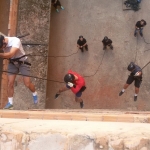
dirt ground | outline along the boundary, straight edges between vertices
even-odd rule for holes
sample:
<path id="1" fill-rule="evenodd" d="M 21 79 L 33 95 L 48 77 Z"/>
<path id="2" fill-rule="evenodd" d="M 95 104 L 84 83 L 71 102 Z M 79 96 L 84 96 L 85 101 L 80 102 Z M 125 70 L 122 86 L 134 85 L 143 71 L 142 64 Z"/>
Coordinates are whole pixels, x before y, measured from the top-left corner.
<path id="1" fill-rule="evenodd" d="M 149 24 L 150 20 L 149 16 L 150 10 L 149 6 L 150 2 L 149 0 L 142 1 L 141 8 L 138 12 L 131 11 L 122 11 L 122 1 L 118 0 L 93 0 L 95 1 L 87 0 L 61 0 L 62 5 L 65 7 L 65 10 L 60 10 L 60 13 L 56 13 L 53 7 L 51 14 L 50 43 L 49 55 L 60 56 L 68 55 L 74 53 L 78 50 L 76 46 L 76 42 L 79 36 L 82 35 L 87 39 L 90 51 L 82 53 L 79 50 L 77 54 L 67 57 L 49 58 L 48 78 L 60 81 L 63 81 L 63 78 L 69 69 L 75 71 L 84 76 L 93 75 L 96 71 L 103 57 L 102 63 L 96 75 L 85 78 L 87 89 L 83 94 L 83 98 L 85 105 L 84 109 L 115 109 L 138 110 L 150 110 L 149 94 L 150 86 L 149 74 L 150 66 L 147 66 L 143 71 L 143 80 L 137 102 L 133 102 L 134 90 L 134 83 L 129 87 L 124 94 L 120 98 L 118 95 L 124 84 L 129 74 L 126 68 L 129 63 L 136 60 L 137 64 L 142 67 L 149 61 L 150 55 L 150 51 L 144 51 L 149 48 L 149 45 L 145 44 L 141 37 L 135 38 L 133 35 L 135 24 L 138 21 L 142 19 L 146 20 L 148 24 L 144 29 L 144 36 L 148 42 L 150 41 Z M 47 86 L 47 99 L 46 108 L 79 108 L 79 104 L 75 103 L 73 93 L 69 91 L 62 93 L 58 99 L 54 101 L 54 96 L 60 87 L 65 86 L 65 85 L 59 83 L 49 82 Z M 107 50 L 103 58 L 104 51 L 103 51 L 101 42 L 104 36 L 108 36 L 113 40 L 114 50 Z"/>

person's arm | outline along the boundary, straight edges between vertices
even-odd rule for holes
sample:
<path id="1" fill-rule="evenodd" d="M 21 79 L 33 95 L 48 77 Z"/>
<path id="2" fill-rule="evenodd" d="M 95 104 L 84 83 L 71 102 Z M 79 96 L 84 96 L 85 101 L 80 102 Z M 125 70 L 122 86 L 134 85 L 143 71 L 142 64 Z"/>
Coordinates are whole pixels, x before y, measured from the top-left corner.
<path id="1" fill-rule="evenodd" d="M 11 52 L 4 53 L 0 53 L 0 57 L 3 58 L 12 58 L 16 53 L 19 49 L 14 47 L 12 47 L 10 51 Z"/>
<path id="2" fill-rule="evenodd" d="M 138 21 L 135 26 L 136 29 L 139 29 L 138 25 Z"/>
<path id="3" fill-rule="evenodd" d="M 77 47 L 80 48 L 79 41 L 78 39 L 77 43 Z"/>
<path id="4" fill-rule="evenodd" d="M 80 48 L 80 45 L 77 44 L 77 47 Z"/>
<path id="5" fill-rule="evenodd" d="M 58 94 L 59 94 L 65 91 L 70 90 L 70 88 L 64 87 L 62 87 L 62 89 L 61 87 L 57 93 Z"/>
<path id="6" fill-rule="evenodd" d="M 102 40 L 103 46 L 105 46 L 105 40 L 104 39 Z"/>
<path id="7" fill-rule="evenodd" d="M 87 41 L 83 46 L 83 47 L 87 45 Z"/>
<path id="8" fill-rule="evenodd" d="M 141 76 L 143 74 L 141 73 L 143 72 L 139 71 L 133 76 Z"/>
<path id="9" fill-rule="evenodd" d="M 112 44 L 112 40 L 110 38 L 110 44 Z"/>
<path id="10" fill-rule="evenodd" d="M 84 43 L 83 47 L 87 45 L 87 43 L 86 39 L 84 39 L 85 41 L 85 45 Z"/>

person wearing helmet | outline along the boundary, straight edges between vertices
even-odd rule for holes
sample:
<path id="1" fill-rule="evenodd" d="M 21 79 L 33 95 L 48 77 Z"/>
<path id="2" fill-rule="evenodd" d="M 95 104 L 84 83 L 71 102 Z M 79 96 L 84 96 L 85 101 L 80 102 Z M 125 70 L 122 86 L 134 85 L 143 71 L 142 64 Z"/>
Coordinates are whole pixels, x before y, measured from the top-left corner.
<path id="1" fill-rule="evenodd" d="M 64 87 L 60 89 L 59 90 L 56 94 L 55 97 L 55 99 L 59 97 L 57 96 L 61 95 L 59 94 L 67 90 L 70 90 L 71 88 L 71 90 L 75 95 L 75 101 L 80 103 L 80 107 L 83 108 L 84 104 L 82 98 L 81 99 L 82 93 L 86 88 L 85 85 L 85 81 L 83 77 L 77 73 L 70 70 L 69 70 L 67 74 L 64 76 L 64 80 L 66 84 L 66 87 Z"/>
<path id="2" fill-rule="evenodd" d="M 87 52 L 88 51 L 88 47 L 87 42 L 85 38 L 84 39 L 82 35 L 78 37 L 80 38 L 77 40 L 77 47 L 82 51 L 80 52 L 84 52 L 84 48 L 83 50 L 84 46 Z"/>
<path id="3" fill-rule="evenodd" d="M 132 72 L 131 73 L 128 78 L 126 84 L 125 84 L 123 89 L 122 90 L 119 94 L 119 96 L 121 96 L 132 82 L 134 81 L 135 89 L 134 101 L 137 101 L 137 96 L 139 92 L 139 90 L 142 80 L 142 69 L 137 65 L 132 62 L 128 65 L 128 68 L 127 66 L 128 71 Z"/>
<path id="4" fill-rule="evenodd" d="M 9 59 L 8 70 L 8 89 L 7 87 L 8 95 L 8 102 L 4 108 L 5 109 L 12 109 L 13 107 L 13 102 L 14 88 L 14 84 L 16 76 L 20 71 L 23 76 L 23 80 L 26 87 L 28 87 L 33 94 L 33 99 L 35 104 L 37 104 L 38 100 L 37 93 L 35 90 L 35 86 L 33 84 L 30 80 L 30 77 L 28 77 L 30 74 L 30 68 L 31 64 L 27 61 L 27 57 L 25 56 L 25 52 L 22 46 L 20 39 L 16 37 L 5 37 L 2 35 L 0 35 L 0 50 L 3 50 L 4 52 L 5 53 L 0 53 L 0 57 L 2 58 Z"/>
<path id="5" fill-rule="evenodd" d="M 139 32 L 141 36 L 142 38 L 143 36 L 143 32 L 142 34 L 143 30 L 143 27 L 147 25 L 145 24 L 147 24 L 145 20 L 141 19 L 143 20 L 137 22 L 135 26 L 135 30 L 134 34 L 135 38 L 138 32 Z"/>
<path id="6" fill-rule="evenodd" d="M 51 0 L 52 5 L 55 7 L 57 13 L 58 12 L 59 14 L 59 11 L 57 7 L 60 6 L 61 9 L 64 10 L 64 8 L 61 4 L 59 0 Z"/>
<path id="7" fill-rule="evenodd" d="M 103 45 L 103 50 L 106 50 L 106 47 L 109 46 L 113 51 L 112 41 L 113 40 L 109 39 L 106 35 L 102 41 Z"/>

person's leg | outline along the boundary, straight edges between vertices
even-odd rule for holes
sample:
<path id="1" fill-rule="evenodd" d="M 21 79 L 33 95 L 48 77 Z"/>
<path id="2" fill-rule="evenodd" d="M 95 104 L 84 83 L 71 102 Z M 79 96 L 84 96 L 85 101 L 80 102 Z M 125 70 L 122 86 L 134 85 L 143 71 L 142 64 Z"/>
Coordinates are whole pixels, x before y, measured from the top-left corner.
<path id="1" fill-rule="evenodd" d="M 129 76 L 126 82 L 126 83 L 121 91 L 120 90 L 119 96 L 121 96 L 132 82 L 134 81 L 134 78 L 131 76 Z"/>
<path id="2" fill-rule="evenodd" d="M 56 3 L 52 5 L 55 7 L 56 11 L 56 12 L 60 12 L 59 11 L 57 7 L 58 5 L 56 1 Z"/>
<path id="3" fill-rule="evenodd" d="M 140 28 L 140 32 L 139 30 L 141 37 L 143 37 L 143 28 Z"/>
<path id="4" fill-rule="evenodd" d="M 60 88 L 58 92 L 55 94 L 55 99 L 57 99 L 61 93 L 65 91 L 70 90 L 70 87 L 67 86 L 65 87 Z"/>
<path id="5" fill-rule="evenodd" d="M 83 50 L 83 46 L 82 48 L 80 47 L 81 52 L 85 52 Z"/>
<path id="6" fill-rule="evenodd" d="M 9 109 L 13 108 L 13 102 L 14 88 L 14 84 L 16 76 L 17 75 L 8 75 L 8 84 L 7 88 L 9 89 L 7 89 L 8 95 L 8 102 L 4 108 L 5 109 Z"/>
<path id="7" fill-rule="evenodd" d="M 30 65 L 22 64 L 19 66 L 19 70 L 23 76 L 24 85 L 31 91 L 33 96 L 33 100 L 35 104 L 38 103 L 38 99 L 37 92 L 36 92 L 34 84 L 32 83 L 29 76 L 30 76 Z"/>
<path id="8" fill-rule="evenodd" d="M 88 45 L 85 45 L 85 48 L 87 52 L 88 50 Z"/>
<path id="9" fill-rule="evenodd" d="M 79 103 L 80 103 L 80 107 L 83 108 L 84 105 L 83 100 L 81 97 L 82 96 L 82 92 L 77 92 L 79 93 L 76 93 L 75 97 L 75 101 Z"/>
<path id="10" fill-rule="evenodd" d="M 29 87 L 29 89 L 33 94 L 35 91 L 35 87 L 33 83 L 31 82 L 30 77 L 24 76 L 23 78 L 24 84 L 28 89 Z"/>
<path id="11" fill-rule="evenodd" d="M 25 76 L 23 77 L 24 85 L 32 92 L 34 103 L 37 104 L 38 103 L 38 99 L 37 92 L 36 92 L 34 84 L 31 82 L 30 77 Z"/>
<path id="12" fill-rule="evenodd" d="M 59 0 L 57 0 L 57 5 L 61 7 L 62 10 L 64 10 L 64 8 L 61 4 Z"/>
<path id="13" fill-rule="evenodd" d="M 137 101 L 137 98 L 139 91 L 140 86 L 142 82 L 142 78 L 138 79 L 135 79 L 135 85 L 134 83 L 135 87 L 135 90 L 134 101 Z"/>
<path id="14" fill-rule="evenodd" d="M 137 34 L 137 33 L 139 30 L 140 29 L 135 29 L 134 34 L 135 38 Z"/>
<path id="15" fill-rule="evenodd" d="M 18 69 L 14 64 L 10 63 L 8 65 L 8 73 L 9 71 L 8 76 L 8 85 L 7 89 L 8 95 L 8 102 L 4 108 L 5 109 L 11 109 L 13 106 L 13 102 L 14 88 L 14 84 L 16 76 L 17 73 L 18 75 L 19 70 Z"/>
<path id="16" fill-rule="evenodd" d="M 112 50 L 113 50 L 113 47 L 111 43 L 110 45 L 109 45 Z"/>
<path id="17" fill-rule="evenodd" d="M 108 45 L 103 44 L 103 50 L 106 50 L 106 46 Z"/>

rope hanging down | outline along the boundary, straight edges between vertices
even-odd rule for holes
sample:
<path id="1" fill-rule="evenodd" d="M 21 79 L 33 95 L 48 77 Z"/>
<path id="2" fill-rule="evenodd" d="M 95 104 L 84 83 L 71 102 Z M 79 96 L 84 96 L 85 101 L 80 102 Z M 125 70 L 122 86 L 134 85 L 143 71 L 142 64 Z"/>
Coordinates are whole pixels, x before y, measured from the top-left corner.
<path id="1" fill-rule="evenodd" d="M 1 72 L 3 72 L 17 75 L 30 77 L 42 80 L 50 81 L 51 82 L 63 83 L 65 82 L 59 81 L 48 79 L 42 78 L 34 76 L 28 75 L 17 74 L 12 72 L 1 70 L 0 71 Z"/>
<path id="2" fill-rule="evenodd" d="M 106 49 L 103 54 L 102 58 L 99 65 L 97 69 L 93 75 L 83 76 L 86 77 L 91 77 L 96 75 L 99 69 L 102 64 L 104 56 L 106 52 Z"/>

